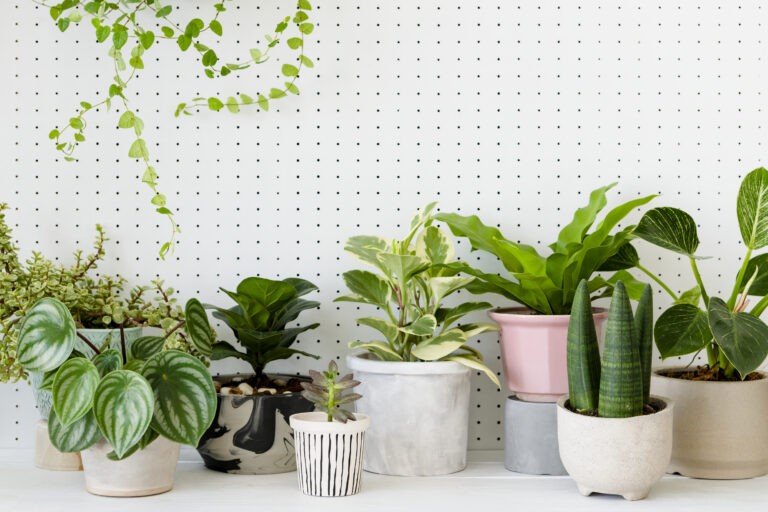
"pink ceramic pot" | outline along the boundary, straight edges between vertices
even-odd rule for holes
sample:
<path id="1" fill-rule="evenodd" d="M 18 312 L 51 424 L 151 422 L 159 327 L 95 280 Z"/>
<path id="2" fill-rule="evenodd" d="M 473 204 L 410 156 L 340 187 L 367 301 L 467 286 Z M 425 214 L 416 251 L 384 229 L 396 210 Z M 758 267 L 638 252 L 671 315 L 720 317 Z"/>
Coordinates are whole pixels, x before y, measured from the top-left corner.
<path id="1" fill-rule="evenodd" d="M 548 315 L 538 314 L 524 307 L 516 307 L 492 310 L 489 315 L 501 328 L 501 353 L 507 387 L 523 400 L 537 402 L 556 402 L 559 397 L 568 393 L 568 385 L 566 355 L 567 334 L 570 315 Z M 602 346 L 602 331 L 609 312 L 603 308 L 594 308 L 593 311 L 597 334 Z"/>

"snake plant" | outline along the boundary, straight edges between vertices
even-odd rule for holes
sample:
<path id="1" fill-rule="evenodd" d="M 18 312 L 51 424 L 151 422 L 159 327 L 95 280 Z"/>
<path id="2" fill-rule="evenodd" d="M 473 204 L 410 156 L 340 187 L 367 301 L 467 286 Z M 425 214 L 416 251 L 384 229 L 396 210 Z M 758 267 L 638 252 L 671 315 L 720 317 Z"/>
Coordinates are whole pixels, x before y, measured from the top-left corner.
<path id="1" fill-rule="evenodd" d="M 595 331 L 587 280 L 582 280 L 577 288 L 569 325 L 567 355 L 570 401 L 571 408 L 580 412 L 597 412 L 598 416 L 623 418 L 641 415 L 650 398 L 649 393 L 651 364 L 652 324 L 652 295 L 650 286 L 646 284 L 634 318 L 629 297 L 622 281 L 616 283 L 609 311 L 602 364 L 600 362 L 597 337 Z"/>

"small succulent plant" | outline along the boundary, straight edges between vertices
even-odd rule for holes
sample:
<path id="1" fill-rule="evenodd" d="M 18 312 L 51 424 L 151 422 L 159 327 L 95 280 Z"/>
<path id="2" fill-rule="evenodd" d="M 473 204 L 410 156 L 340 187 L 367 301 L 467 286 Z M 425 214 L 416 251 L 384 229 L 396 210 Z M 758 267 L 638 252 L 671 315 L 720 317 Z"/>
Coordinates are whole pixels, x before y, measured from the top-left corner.
<path id="1" fill-rule="evenodd" d="M 354 375 L 348 374 L 338 379 L 339 370 L 335 361 L 331 360 L 327 370 L 321 373 L 310 369 L 309 373 L 312 378 L 312 382 L 302 382 L 301 384 L 304 389 L 302 396 L 316 404 L 317 409 L 327 413 L 328 422 L 335 420 L 345 424 L 348 420 L 356 421 L 353 413 L 338 406 L 354 402 L 363 396 L 349 391 L 361 383 L 352 379 Z"/>

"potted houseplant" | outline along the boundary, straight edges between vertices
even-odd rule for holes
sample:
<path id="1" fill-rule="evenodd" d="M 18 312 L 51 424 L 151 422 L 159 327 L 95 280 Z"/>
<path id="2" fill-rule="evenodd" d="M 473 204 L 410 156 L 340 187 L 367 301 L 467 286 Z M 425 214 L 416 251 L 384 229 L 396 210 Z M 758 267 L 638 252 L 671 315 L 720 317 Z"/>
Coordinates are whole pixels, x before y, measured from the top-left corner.
<path id="1" fill-rule="evenodd" d="M 216 418 L 199 442 L 198 450 L 208 468 L 224 472 L 246 474 L 269 474 L 296 470 L 292 430 L 289 424 L 289 417 L 295 413 L 313 411 L 313 405 L 301 395 L 301 383 L 306 377 L 265 373 L 265 367 L 271 362 L 299 355 L 319 357 L 291 347 L 299 334 L 317 327 L 317 323 L 299 327 L 287 327 L 288 323 L 296 320 L 302 311 L 319 307 L 319 303 L 300 298 L 318 288 L 313 283 L 297 278 L 289 278 L 279 281 L 256 277 L 250 277 L 243 280 L 234 292 L 221 289 L 237 303 L 228 309 L 210 306 L 214 316 L 230 327 L 244 351 L 239 350 L 228 342 L 219 341 L 212 345 L 211 359 L 216 360 L 233 357 L 247 362 L 254 370 L 250 376 L 224 375 L 215 377 L 218 391 Z"/>
<path id="2" fill-rule="evenodd" d="M 348 496 L 359 493 L 366 431 L 371 423 L 366 415 L 352 413 L 340 407 L 361 398 L 359 394 L 349 392 L 360 383 L 353 380 L 351 373 L 337 380 L 339 370 L 335 361 L 331 361 L 326 372 L 309 371 L 313 382 L 302 382 L 303 396 L 315 404 L 318 411 L 294 414 L 290 418 L 290 424 L 294 431 L 298 476 L 301 489 L 304 494 L 315 496 Z"/>
<path id="3" fill-rule="evenodd" d="M 675 302 L 658 317 L 654 332 L 657 346 L 662 358 L 706 353 L 707 364 L 696 367 L 661 368 L 655 371 L 652 378 L 652 390 L 676 401 L 674 445 L 669 471 L 693 477 L 724 479 L 749 478 L 768 474 L 768 431 L 765 427 L 768 416 L 768 374 L 758 370 L 768 354 L 768 326 L 759 318 L 768 304 L 768 253 L 753 256 L 753 252 L 768 246 L 768 232 L 764 229 L 768 218 L 768 169 L 758 168 L 745 176 L 739 189 L 736 208 L 741 234 L 747 250 L 729 297 L 723 299 L 709 295 L 699 272 L 697 250 L 699 242 L 695 220 L 683 210 L 665 207 L 648 210 L 633 232 L 637 237 L 683 256 L 689 260 L 696 286 L 678 296 L 666 287 Z M 750 296 L 758 298 L 753 307 L 749 308 Z"/>
<path id="4" fill-rule="evenodd" d="M 629 298 L 622 282 L 616 282 L 609 312 L 602 363 L 593 320 L 587 280 L 582 280 L 578 287 L 572 309 L 568 335 L 567 363 L 570 392 L 559 399 L 557 412 L 559 448 L 563 463 L 583 495 L 595 492 L 620 495 L 629 500 L 644 499 L 653 485 L 664 475 L 671 456 L 674 403 L 668 399 L 650 395 L 651 352 L 652 346 L 652 293 L 649 285 L 643 290 L 634 320 Z"/>
<path id="5" fill-rule="evenodd" d="M 625 270 L 639 263 L 628 264 L 622 257 L 621 250 L 630 238 L 633 226 L 614 229 L 633 209 L 650 202 L 655 196 L 640 197 L 624 203 L 611 210 L 595 225 L 598 216 L 607 204 L 606 194 L 615 184 L 593 190 L 586 206 L 576 211 L 571 222 L 560 231 L 557 241 L 548 246 L 552 253 L 544 257 L 531 246 L 514 242 L 504 237 L 498 229 L 486 225 L 476 216 L 464 216 L 453 213 L 437 213 L 434 218 L 447 224 L 455 235 L 468 238 L 473 250 L 481 250 L 496 255 L 513 279 L 476 269 L 464 262 L 453 263 L 452 268 L 477 278 L 466 287 L 473 294 L 495 293 L 521 305 L 495 309 L 488 314 L 501 327 L 500 342 L 501 356 L 507 387 L 516 394 L 507 398 L 505 406 L 505 466 L 510 470 L 523 473 L 561 475 L 565 473 L 558 451 L 555 401 L 568 391 L 566 363 L 566 341 L 569 318 L 577 284 L 585 278 L 596 298 L 610 295 L 617 280 L 623 280 L 633 298 L 637 298 L 643 286 Z M 608 311 L 594 308 L 594 318 L 599 340 Z M 604 271 L 615 272 L 609 278 L 599 274 Z"/>
<path id="6" fill-rule="evenodd" d="M 471 370 L 483 371 L 498 386 L 498 377 L 483 364 L 481 353 L 467 344 L 468 340 L 480 333 L 497 330 L 493 324 L 477 323 L 454 325 L 468 313 L 487 309 L 490 305 L 484 302 L 469 302 L 451 307 L 442 306 L 444 299 L 474 281 L 474 277 L 457 277 L 458 271 L 448 266 L 454 257 L 453 243 L 447 234 L 430 223 L 435 203 L 431 203 L 415 216 L 405 239 L 393 241 L 373 236 L 354 236 L 347 241 L 345 250 L 354 257 L 379 271 L 352 270 L 344 273 L 343 278 L 352 294 L 335 299 L 378 307 L 385 316 L 360 318 L 357 322 L 379 331 L 385 341 L 352 341 L 349 347 L 365 349 L 366 355 L 348 355 L 347 364 L 361 383 L 360 392 L 364 397 L 356 403 L 356 410 L 372 418 L 372 425 L 367 435 L 364 470 L 395 475 L 435 475 L 461 471 L 466 465 L 470 379 Z"/>
<path id="7" fill-rule="evenodd" d="M 74 319 L 62 302 L 52 298 L 44 298 L 37 301 L 27 312 L 21 324 L 18 339 L 18 359 L 22 367 L 29 371 L 44 374 L 44 382 L 49 382 L 54 404 L 49 416 L 49 437 L 52 444 L 63 453 L 81 452 L 87 490 L 94 494 L 109 496 L 142 496 L 166 492 L 172 488 L 180 444 L 195 445 L 212 420 L 215 412 L 215 392 L 212 380 L 204 364 L 194 356 L 176 349 L 164 350 L 167 335 L 141 338 L 128 347 L 122 341 L 120 349 L 91 347 L 96 354 L 91 360 L 75 349 L 77 331 Z M 201 304 L 193 298 L 187 304 L 187 318 L 177 324 L 175 330 L 186 329 L 192 344 L 203 348 L 210 346 L 211 329 Z"/>
<path id="8" fill-rule="evenodd" d="M 165 287 L 161 281 L 154 281 L 151 286 L 142 286 L 127 290 L 126 281 L 122 277 L 106 275 L 93 276 L 105 255 L 105 244 L 108 239 L 100 226 L 96 226 L 97 234 L 92 253 L 87 255 L 79 250 L 74 253 L 74 262 L 70 265 L 56 263 L 35 251 L 28 260 L 21 262 L 18 256 L 18 247 L 13 243 L 12 231 L 5 220 L 6 204 L 0 204 L 0 382 L 10 382 L 30 378 L 33 392 L 41 418 L 36 427 L 35 448 L 35 465 L 48 469 L 80 469 L 80 458 L 77 453 L 61 454 L 48 442 L 47 419 L 53 402 L 50 390 L 43 386 L 43 374 L 25 371 L 16 356 L 19 328 L 28 309 L 43 297 L 56 298 L 65 305 L 75 321 L 77 336 L 74 349 L 90 358 L 96 354 L 92 347 L 100 348 L 109 347 L 120 349 L 121 343 L 128 348 L 141 336 L 144 326 L 160 327 L 167 332 L 184 317 L 183 309 L 177 305 L 172 289 Z M 170 335 L 165 342 L 168 347 L 184 348 L 190 346 L 180 331 Z"/>

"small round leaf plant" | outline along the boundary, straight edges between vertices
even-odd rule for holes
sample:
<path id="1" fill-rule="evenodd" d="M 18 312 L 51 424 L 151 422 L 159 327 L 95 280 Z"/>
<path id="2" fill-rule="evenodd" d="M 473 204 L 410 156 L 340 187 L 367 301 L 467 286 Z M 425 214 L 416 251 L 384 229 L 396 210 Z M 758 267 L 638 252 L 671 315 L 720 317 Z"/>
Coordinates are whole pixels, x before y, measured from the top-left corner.
<path id="1" fill-rule="evenodd" d="M 495 325 L 484 323 L 455 324 L 468 313 L 489 309 L 491 305 L 486 302 L 467 302 L 451 307 L 444 307 L 443 302 L 446 297 L 473 284 L 475 276 L 457 276 L 462 267 L 452 266 L 455 254 L 453 243 L 449 235 L 431 223 L 436 203 L 429 203 L 411 221 L 409 232 L 403 240 L 392 240 L 374 236 L 353 236 L 346 242 L 345 250 L 356 259 L 375 268 L 379 273 L 362 270 L 352 270 L 344 273 L 343 278 L 351 294 L 338 297 L 335 301 L 362 303 L 379 308 L 387 317 L 368 317 L 357 319 L 358 323 L 375 329 L 383 336 L 383 340 L 353 341 L 348 346 L 366 350 L 374 357 L 386 361 L 453 361 L 483 372 L 500 388 L 499 377 L 484 364 L 481 352 L 468 345 L 468 340 L 482 333 L 499 330 Z"/>
<path id="2" fill-rule="evenodd" d="M 758 168 L 747 174 L 741 183 L 736 202 L 736 212 L 746 254 L 740 267 L 736 272 L 733 289 L 727 299 L 709 296 L 698 269 L 699 261 L 707 259 L 697 254 L 699 243 L 696 222 L 687 212 L 673 207 L 654 208 L 644 214 L 633 233 L 636 237 L 683 256 L 689 261 L 696 286 L 678 295 L 656 277 L 675 302 L 659 316 L 654 329 L 656 344 L 663 358 L 688 355 L 706 351 L 708 366 L 688 371 L 689 376 L 698 380 L 734 380 L 752 378 L 751 374 L 760 367 L 768 355 L 768 326 L 759 318 L 768 306 L 768 252 L 753 257 L 753 252 L 768 246 L 768 169 Z M 624 252 L 636 261 L 638 253 L 629 244 Z M 753 307 L 748 309 L 751 295 L 758 298 Z"/>
<path id="3" fill-rule="evenodd" d="M 144 121 L 138 114 L 140 107 L 130 107 L 126 93 L 145 68 L 146 54 L 161 43 L 171 43 L 183 53 L 192 51 L 208 79 L 218 79 L 268 61 L 282 42 L 296 56 L 281 66 L 281 83 L 251 95 L 242 93 L 222 98 L 200 96 L 177 105 L 175 115 L 190 115 L 202 108 L 217 111 L 225 108 L 232 113 L 238 113 L 242 107 L 256 106 L 265 111 L 269 110 L 270 101 L 300 93 L 296 82 L 303 68 L 313 68 L 313 61 L 304 54 L 305 36 L 313 32 L 315 25 L 308 20 L 312 8 L 309 0 L 297 0 L 295 15 L 281 18 L 271 34 L 265 35 L 264 45 L 250 49 L 247 58 L 228 61 L 219 56 L 211 45 L 224 36 L 224 26 L 220 18 L 230 0 L 220 0 L 212 4 L 210 14 L 204 19 L 196 17 L 184 23 L 174 19 L 180 8 L 164 0 L 66 0 L 56 3 L 39 0 L 30 0 L 35 4 L 46 8 L 60 32 L 87 20 L 98 44 L 106 44 L 110 80 L 101 95 L 92 101 L 81 101 L 77 112 L 60 125 L 50 131 L 49 138 L 68 162 L 77 159 L 73 156 L 78 145 L 86 141 L 87 116 L 91 111 L 115 107 L 120 114 L 117 127 L 129 131 L 133 140 L 127 153 L 128 158 L 140 160 L 143 170 L 141 181 L 151 188 L 153 195 L 151 202 L 157 212 L 167 217 L 172 227 L 171 238 L 159 249 L 162 258 L 173 246 L 176 234 L 180 232 L 164 194 L 159 192 L 159 174 L 153 163 L 144 131 Z"/>
<path id="4" fill-rule="evenodd" d="M 43 298 L 30 308 L 21 325 L 19 336 L 19 360 L 26 371 L 44 373 L 42 389 L 52 391 L 53 407 L 49 419 L 49 436 L 53 445 L 62 452 L 84 451 L 104 437 L 114 450 L 107 456 L 114 460 L 120 460 L 147 446 L 160 435 L 174 442 L 196 446 L 201 436 L 212 422 L 216 411 L 216 394 L 212 380 L 205 365 L 196 357 L 176 349 L 166 350 L 154 338 L 164 341 L 162 337 L 143 337 L 127 348 L 123 340 L 121 349 L 96 347 L 81 336 L 96 354 L 90 358 L 74 349 L 77 332 L 74 320 L 64 304 L 53 298 Z M 178 323 L 174 330 L 186 327 L 194 346 L 210 347 L 211 326 L 201 340 L 197 335 L 206 332 L 204 324 L 191 327 L 188 320 Z M 203 307 L 195 298 L 187 303 L 188 318 L 205 318 Z"/>
<path id="5" fill-rule="evenodd" d="M 363 397 L 359 394 L 350 391 L 361 383 L 352 379 L 354 375 L 348 374 L 338 379 L 339 370 L 335 361 L 331 360 L 326 371 L 321 373 L 314 370 L 308 371 L 313 381 L 300 383 L 303 389 L 302 395 L 315 404 L 317 410 L 326 413 L 328 422 L 337 421 L 343 423 L 356 420 L 355 414 L 341 407 Z"/>
<path id="6" fill-rule="evenodd" d="M 588 282 L 582 279 L 576 290 L 570 318 L 567 341 L 567 365 L 569 389 L 569 407 L 576 412 L 603 417 L 624 418 L 642 415 L 646 411 L 652 411 L 650 396 L 650 382 L 652 358 L 652 295 L 650 285 L 645 285 L 634 318 L 627 290 L 622 281 L 616 282 L 609 310 L 603 355 L 601 361 L 593 317 Z"/>

